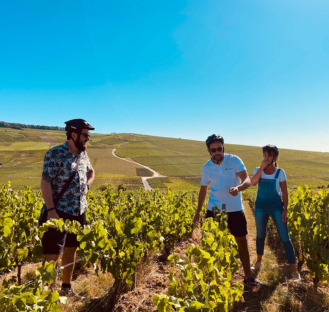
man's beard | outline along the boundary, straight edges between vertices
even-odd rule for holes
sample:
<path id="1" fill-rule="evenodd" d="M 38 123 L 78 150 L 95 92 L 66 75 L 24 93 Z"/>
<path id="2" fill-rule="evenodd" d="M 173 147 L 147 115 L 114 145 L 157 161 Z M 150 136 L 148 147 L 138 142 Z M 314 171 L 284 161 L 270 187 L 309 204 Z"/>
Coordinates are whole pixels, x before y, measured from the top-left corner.
<path id="1" fill-rule="evenodd" d="M 81 141 L 76 142 L 75 140 L 74 143 L 77 149 L 81 152 L 85 151 L 87 149 L 86 145 L 85 147 Z"/>
<path id="2" fill-rule="evenodd" d="M 215 156 L 214 155 L 213 160 L 217 162 L 217 163 L 223 160 L 223 156 L 220 154 Z"/>

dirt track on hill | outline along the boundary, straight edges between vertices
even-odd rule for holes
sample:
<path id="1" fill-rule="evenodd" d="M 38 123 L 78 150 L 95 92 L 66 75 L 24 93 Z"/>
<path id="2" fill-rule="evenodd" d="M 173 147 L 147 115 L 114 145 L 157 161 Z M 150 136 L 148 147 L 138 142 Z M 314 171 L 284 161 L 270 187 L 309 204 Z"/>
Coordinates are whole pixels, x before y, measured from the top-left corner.
<path id="1" fill-rule="evenodd" d="M 39 137 L 43 140 L 48 143 L 50 143 L 50 147 L 56 146 L 56 144 L 57 144 L 55 139 L 46 135 L 42 134 L 39 134 Z"/>
<path id="2" fill-rule="evenodd" d="M 112 152 L 113 156 L 122 160 L 130 162 L 136 164 L 145 168 L 152 172 L 154 174 L 150 177 L 141 177 L 145 190 L 150 191 L 152 190 L 152 188 L 148 182 L 148 179 L 159 177 L 164 177 L 166 176 L 162 175 L 151 168 L 142 164 L 139 163 L 129 158 L 126 158 L 120 157 L 115 153 L 116 149 L 113 149 Z"/>

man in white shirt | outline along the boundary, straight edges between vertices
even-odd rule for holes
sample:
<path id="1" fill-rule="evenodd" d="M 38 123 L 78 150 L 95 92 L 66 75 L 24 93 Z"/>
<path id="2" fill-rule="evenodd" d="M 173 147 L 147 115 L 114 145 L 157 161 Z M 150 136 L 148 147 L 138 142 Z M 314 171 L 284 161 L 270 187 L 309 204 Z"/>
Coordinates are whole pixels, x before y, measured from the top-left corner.
<path id="1" fill-rule="evenodd" d="M 240 192 L 248 188 L 251 184 L 246 168 L 241 159 L 237 156 L 229 154 L 224 154 L 224 140 L 222 136 L 214 134 L 207 138 L 206 142 L 207 148 L 211 158 L 202 168 L 201 188 L 199 193 L 198 208 L 195 216 L 193 222 L 196 227 L 200 218 L 200 212 L 206 198 L 208 186 L 210 190 L 209 200 L 207 206 L 207 211 L 206 218 L 210 217 L 214 217 L 213 207 L 220 209 L 225 206 L 228 216 L 228 227 L 231 233 L 235 237 L 238 247 L 239 254 L 245 274 L 244 284 L 248 286 L 256 286 L 261 284 L 259 280 L 255 279 L 251 274 L 250 264 L 250 260 L 246 235 L 248 234 L 247 229 L 247 224 L 243 209 L 241 193 Z"/>

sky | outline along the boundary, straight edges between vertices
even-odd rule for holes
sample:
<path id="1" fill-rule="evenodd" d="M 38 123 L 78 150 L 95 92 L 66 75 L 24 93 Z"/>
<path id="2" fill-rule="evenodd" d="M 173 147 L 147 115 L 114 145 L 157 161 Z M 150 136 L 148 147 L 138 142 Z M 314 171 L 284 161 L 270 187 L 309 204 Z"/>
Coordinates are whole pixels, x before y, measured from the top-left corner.
<path id="1" fill-rule="evenodd" d="M 83 118 L 96 128 L 97 133 L 134 133 L 205 141 L 208 135 L 215 133 L 222 135 L 226 143 L 259 146 L 270 143 L 282 148 L 329 152 L 329 1 L 325 0 L 216 0 L 168 0 L 118 1 L 102 0 L 4 1 L 0 8 L 0 121 L 53 126 L 64 126 L 65 120 Z"/>

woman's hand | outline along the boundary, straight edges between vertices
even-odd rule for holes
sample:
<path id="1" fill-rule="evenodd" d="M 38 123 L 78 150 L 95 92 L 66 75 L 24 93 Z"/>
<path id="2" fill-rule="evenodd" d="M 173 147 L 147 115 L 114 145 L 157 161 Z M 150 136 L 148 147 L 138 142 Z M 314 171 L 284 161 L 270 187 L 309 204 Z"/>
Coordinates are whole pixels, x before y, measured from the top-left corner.
<path id="1" fill-rule="evenodd" d="M 285 209 L 284 208 L 282 215 L 282 222 L 285 223 L 287 222 L 288 218 L 287 214 L 287 210 Z"/>
<path id="2" fill-rule="evenodd" d="M 265 169 L 271 162 L 267 159 L 265 157 L 260 166 L 260 167 L 262 170 Z"/>

